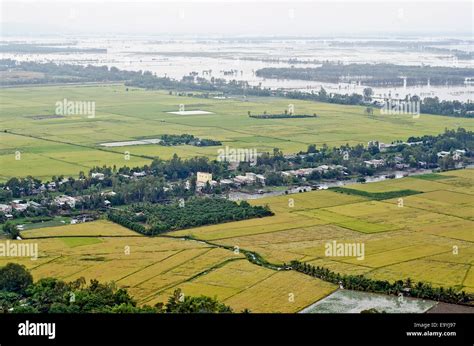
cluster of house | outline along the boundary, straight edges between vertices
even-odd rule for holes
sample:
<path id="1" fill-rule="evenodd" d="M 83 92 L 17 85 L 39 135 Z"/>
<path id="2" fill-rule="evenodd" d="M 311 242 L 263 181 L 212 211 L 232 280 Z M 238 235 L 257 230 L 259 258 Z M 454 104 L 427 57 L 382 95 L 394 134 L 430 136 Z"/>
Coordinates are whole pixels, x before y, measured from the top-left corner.
<path id="1" fill-rule="evenodd" d="M 296 177 L 305 177 L 310 175 L 314 172 L 317 172 L 324 173 L 330 170 L 342 170 L 346 169 L 346 167 L 339 165 L 319 165 L 321 166 L 310 168 L 303 168 L 295 170 L 282 171 L 281 174 L 282 176 L 287 177 L 295 176 Z"/>
<path id="2" fill-rule="evenodd" d="M 466 152 L 465 150 L 456 149 L 458 150 L 454 150 L 452 153 L 448 151 L 441 151 L 437 153 L 437 157 L 439 158 L 443 158 L 447 156 L 452 155 L 452 159 L 455 161 L 457 161 L 461 160 L 462 156 L 463 156 L 467 153 Z"/>
<path id="3" fill-rule="evenodd" d="M 10 202 L 10 204 L 0 204 L 0 212 L 2 213 L 9 219 L 13 218 L 13 215 L 11 214 L 13 211 L 22 212 L 26 211 L 28 208 L 39 209 L 45 207 L 39 203 L 29 200 L 30 201 L 18 200 L 18 199 Z M 74 197 L 63 195 L 54 198 L 53 203 L 59 207 L 66 205 L 68 205 L 72 208 L 75 208 L 76 203 L 81 197 Z"/>
<path id="4" fill-rule="evenodd" d="M 75 208 L 76 204 L 80 199 L 80 197 L 73 197 L 65 195 L 61 195 L 54 198 L 54 204 L 59 207 L 68 206 L 72 208 Z"/>
<path id="5" fill-rule="evenodd" d="M 54 202 L 58 207 L 69 206 L 70 208 L 74 208 L 76 207 L 76 203 L 82 201 L 84 197 L 85 198 L 90 196 L 86 195 L 74 197 L 65 195 L 61 195 L 54 198 Z M 101 195 L 107 197 L 111 197 L 116 195 L 116 192 L 112 191 L 108 191 L 110 192 L 102 192 Z M 106 206 L 110 206 L 111 202 L 107 199 L 104 200 L 104 205 Z"/>
<path id="6" fill-rule="evenodd" d="M 45 205 L 29 200 L 30 201 L 20 200 L 17 199 L 10 202 L 10 204 L 0 204 L 0 213 L 3 213 L 8 220 L 13 218 L 12 212 L 15 211 L 19 212 L 23 212 L 27 210 L 27 208 L 39 209 L 45 207 Z M 76 197 L 64 195 L 60 195 L 55 197 L 52 203 L 58 207 L 68 206 L 71 208 L 75 208 L 77 203 L 81 201 L 85 197 L 89 196 L 78 196 Z M 116 195 L 116 193 L 112 191 L 108 192 L 103 192 L 102 195 L 108 197 Z M 105 206 L 110 206 L 111 202 L 107 198 L 104 202 Z M 78 218 L 77 222 L 86 222 L 84 221 L 79 221 L 82 219 Z"/>
<path id="7" fill-rule="evenodd" d="M 368 160 L 364 161 L 364 165 L 365 164 L 367 168 L 377 168 L 382 167 L 385 165 L 385 161 L 382 159 L 370 159 L 372 160 Z"/>
<path id="8" fill-rule="evenodd" d="M 371 159 L 373 160 L 368 160 L 364 161 L 364 165 L 365 164 L 367 168 L 379 168 L 385 166 L 386 164 L 385 160 L 381 159 Z M 410 168 L 409 164 L 402 162 L 405 160 L 400 156 L 396 156 L 394 159 L 395 163 L 394 167 L 399 170 L 402 170 Z M 427 166 L 427 162 L 421 161 L 419 161 L 418 164 L 419 167 L 425 167 Z"/>
<path id="9" fill-rule="evenodd" d="M 217 181 L 212 179 L 212 174 L 205 172 L 197 172 L 196 187 L 199 191 L 208 184 L 211 186 L 230 186 L 238 188 L 245 185 L 254 185 L 258 184 L 262 186 L 265 186 L 266 179 L 264 175 L 250 172 L 246 172 L 245 175 L 238 175 L 232 178 L 224 179 Z M 339 170 L 344 171 L 346 167 L 339 165 L 319 165 L 321 166 L 310 168 L 304 168 L 293 170 L 284 171 L 280 172 L 283 177 L 297 177 L 304 178 L 310 175 L 314 172 L 324 173 L 330 170 Z"/>
<path id="10" fill-rule="evenodd" d="M 250 172 L 245 173 L 245 175 L 237 175 L 236 177 L 227 179 L 222 179 L 218 181 L 212 179 L 212 173 L 202 172 L 197 172 L 196 179 L 196 189 L 200 190 L 208 184 L 213 187 L 218 185 L 223 186 L 234 186 L 239 187 L 243 185 L 253 185 L 258 183 L 265 187 L 265 178 L 263 175 Z"/>
<path id="11" fill-rule="evenodd" d="M 374 140 L 368 142 L 368 147 L 375 146 L 382 152 L 386 151 L 388 148 L 395 147 L 402 145 L 412 146 L 419 145 L 423 144 L 423 141 L 411 142 L 397 142 L 388 144 Z"/>
<path id="12" fill-rule="evenodd" d="M 9 204 L 0 204 L 0 212 L 4 214 L 7 219 L 12 219 L 13 215 L 11 214 L 14 210 L 20 212 L 21 212 L 25 211 L 28 207 L 33 208 L 41 208 L 40 204 L 33 201 L 12 200 Z"/>
<path id="13" fill-rule="evenodd" d="M 144 171 L 139 171 L 141 172 L 134 172 L 130 175 L 122 174 L 119 175 L 121 176 L 128 179 L 139 178 L 144 177 L 148 174 Z M 101 181 L 105 179 L 105 175 L 102 173 L 95 172 L 91 173 L 91 178 L 94 179 Z"/>
<path id="14" fill-rule="evenodd" d="M 142 172 L 134 172 L 130 175 L 124 174 L 120 174 L 120 176 L 128 179 L 145 177 L 148 174 L 144 171 L 140 171 Z M 94 179 L 101 181 L 105 179 L 105 175 L 102 173 L 91 173 L 91 178 Z"/>
<path id="15" fill-rule="evenodd" d="M 96 220 L 91 216 L 86 214 L 84 215 L 79 215 L 71 219 L 70 223 L 73 224 L 83 223 L 92 221 Z"/>
<path id="16" fill-rule="evenodd" d="M 32 189 L 31 192 L 32 195 L 36 195 L 41 193 L 45 191 L 56 191 L 58 187 L 62 185 L 67 182 L 68 182 L 68 179 L 65 178 L 57 182 L 50 182 L 46 184 L 43 183 L 43 184 Z M 6 189 L 8 190 L 8 186 Z"/>
<path id="17" fill-rule="evenodd" d="M 263 186 L 265 186 L 265 178 L 264 176 L 260 174 L 256 174 L 251 172 L 248 172 L 244 174 L 246 175 L 238 175 L 232 179 L 233 184 L 238 185 L 236 186 L 247 185 L 253 185 L 257 183 L 259 183 Z M 221 183 L 222 185 L 222 180 Z"/>
<path id="18" fill-rule="evenodd" d="M 395 147 L 401 145 L 413 146 L 423 144 L 423 141 L 411 142 L 398 142 L 387 144 L 374 140 L 368 142 L 368 146 L 376 146 L 382 152 L 386 151 L 389 147 Z M 466 154 L 466 150 L 457 149 L 451 152 L 449 151 L 441 151 L 437 153 L 437 158 L 443 158 L 447 156 L 451 155 L 454 161 L 459 161 Z M 385 164 L 384 160 L 376 160 L 372 160 L 364 161 L 367 167 L 372 167 L 376 168 L 384 166 Z M 408 165 L 401 163 L 402 159 L 397 157 L 395 158 L 397 161 L 396 168 L 400 169 L 407 168 Z M 426 162 L 419 162 L 418 165 L 422 166 L 426 165 Z"/>
<path id="19" fill-rule="evenodd" d="M 44 183 L 37 187 L 31 190 L 31 194 L 34 195 L 39 194 L 45 191 L 56 191 L 60 186 L 69 181 L 66 177 L 61 180 L 56 182 L 51 182 L 44 184 Z M 121 174 L 122 177 L 131 179 L 144 177 L 147 175 L 145 171 L 139 172 L 134 172 L 130 175 Z M 103 173 L 93 172 L 91 174 L 91 178 L 101 181 L 105 179 L 105 175 Z M 76 180 L 81 180 L 80 178 Z"/>

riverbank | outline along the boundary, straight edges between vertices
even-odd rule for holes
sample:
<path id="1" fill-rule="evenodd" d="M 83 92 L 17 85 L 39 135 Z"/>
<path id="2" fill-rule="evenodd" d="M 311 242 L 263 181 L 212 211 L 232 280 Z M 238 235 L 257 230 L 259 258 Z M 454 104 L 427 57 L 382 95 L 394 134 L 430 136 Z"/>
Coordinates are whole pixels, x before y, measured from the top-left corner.
<path id="1" fill-rule="evenodd" d="M 366 182 L 359 182 L 355 179 L 332 181 L 327 181 L 318 183 L 318 190 L 324 190 L 333 187 L 338 187 L 359 184 L 375 183 L 389 179 L 400 179 L 405 177 L 433 173 L 433 169 L 415 169 L 417 170 L 405 171 L 385 171 L 370 177 L 366 177 Z M 228 199 L 235 201 L 240 200 L 250 200 L 299 193 L 311 191 L 313 188 L 309 186 L 298 186 L 294 187 L 289 187 L 288 189 L 259 193 L 249 193 L 238 191 L 229 192 Z M 394 178 L 387 178 L 387 176 L 391 176 Z"/>

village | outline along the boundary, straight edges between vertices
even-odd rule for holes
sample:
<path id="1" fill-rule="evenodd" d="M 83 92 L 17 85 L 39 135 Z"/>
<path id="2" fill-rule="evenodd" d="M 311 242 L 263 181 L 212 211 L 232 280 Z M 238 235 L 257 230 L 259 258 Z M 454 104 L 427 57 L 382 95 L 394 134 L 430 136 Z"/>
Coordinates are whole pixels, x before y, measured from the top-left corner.
<path id="1" fill-rule="evenodd" d="M 370 140 L 366 146 L 332 148 L 309 146 L 307 151 L 285 155 L 276 148 L 273 154 L 260 153 L 253 162 L 206 161 L 210 170 L 190 170 L 187 165 L 194 166 L 192 160 L 176 166 L 177 161 L 162 161 L 169 169 L 153 165 L 142 167 L 113 169 L 105 167 L 92 169 L 87 176 L 82 171 L 78 178 L 53 177 L 50 181 L 43 182 L 37 179 L 23 178 L 13 178 L 0 186 L 0 222 L 13 221 L 20 230 L 32 223 L 56 222 L 76 224 L 96 220 L 110 209 L 133 203 L 145 202 L 169 204 L 192 197 L 218 197 L 232 200 L 260 198 L 265 196 L 297 193 L 355 183 L 364 183 L 441 170 L 458 169 L 472 165 L 473 153 L 465 148 L 439 150 L 447 137 L 451 138 L 449 134 L 404 142 L 400 141 L 387 144 L 377 140 Z"/>

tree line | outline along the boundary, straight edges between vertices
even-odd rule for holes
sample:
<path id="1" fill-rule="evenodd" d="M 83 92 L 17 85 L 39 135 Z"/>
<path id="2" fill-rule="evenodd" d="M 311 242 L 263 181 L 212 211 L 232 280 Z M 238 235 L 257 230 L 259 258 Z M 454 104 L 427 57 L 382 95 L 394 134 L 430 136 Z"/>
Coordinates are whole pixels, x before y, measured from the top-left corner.
<path id="1" fill-rule="evenodd" d="M 166 146 L 174 146 L 183 144 L 201 147 L 204 146 L 219 146 L 223 144 L 219 141 L 208 139 L 204 139 L 198 138 L 193 135 L 187 134 L 175 135 L 171 135 L 165 134 L 160 137 L 161 140 L 159 144 Z"/>
<path id="2" fill-rule="evenodd" d="M 92 279 L 88 285 L 83 277 L 71 282 L 67 282 L 54 278 L 44 278 L 34 282 L 32 276 L 24 266 L 14 263 L 9 263 L 5 266 L 0 268 L 0 313 L 233 313 L 232 309 L 214 298 L 203 296 L 185 296 L 180 289 L 175 290 L 166 303 L 159 303 L 153 306 L 146 305 L 140 306 L 130 295 L 126 289 L 117 287 L 114 282 L 102 283 Z"/>
<path id="3" fill-rule="evenodd" d="M 306 80 L 336 83 L 344 81 L 348 82 L 357 80 L 365 85 L 374 86 L 403 86 L 403 79 L 399 76 L 406 76 L 406 82 L 408 86 L 426 84 L 429 79 L 431 85 L 463 85 L 466 77 L 474 77 L 474 69 L 470 68 L 462 68 L 435 66 L 408 66 L 384 63 L 372 64 L 364 64 L 354 63 L 348 64 L 328 62 L 324 62 L 320 67 L 308 67 L 304 68 L 286 67 L 268 67 L 260 69 L 255 72 L 257 76 L 266 78 L 287 79 Z"/>
<path id="4" fill-rule="evenodd" d="M 346 289 L 392 295 L 402 295 L 410 297 L 428 299 L 455 304 L 474 305 L 474 295 L 466 293 L 465 291 L 458 291 L 451 287 L 446 289 L 442 287 L 434 287 L 429 283 L 419 282 L 415 283 L 409 277 L 405 281 L 399 280 L 392 283 L 385 280 L 376 280 L 365 277 L 361 275 L 347 275 L 334 272 L 326 268 L 304 263 L 295 260 L 290 263 L 291 268 L 297 271 L 341 286 Z"/>
<path id="5" fill-rule="evenodd" d="M 236 202 L 220 198 L 203 198 L 195 197 L 185 201 L 183 200 L 178 203 L 168 204 L 155 204 L 147 203 L 133 204 L 122 210 L 113 209 L 108 212 L 108 219 L 135 231 L 147 235 L 155 235 L 170 231 L 190 228 L 219 223 L 257 218 L 274 215 L 268 206 L 251 206 L 247 201 Z"/>

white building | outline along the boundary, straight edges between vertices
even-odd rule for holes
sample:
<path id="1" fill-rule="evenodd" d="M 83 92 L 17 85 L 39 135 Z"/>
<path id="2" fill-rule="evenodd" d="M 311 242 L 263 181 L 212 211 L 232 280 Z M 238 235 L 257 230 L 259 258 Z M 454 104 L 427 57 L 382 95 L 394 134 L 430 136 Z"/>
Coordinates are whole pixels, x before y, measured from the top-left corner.
<path id="1" fill-rule="evenodd" d="M 380 142 L 378 146 L 379 150 L 383 152 L 384 150 L 385 152 L 388 148 L 392 147 L 395 147 L 399 144 L 395 143 L 397 144 L 389 144 Z"/>
<path id="2" fill-rule="evenodd" d="M 67 204 L 68 205 L 72 208 L 75 208 L 76 200 L 74 197 L 66 196 L 67 195 L 63 195 L 61 196 L 57 196 L 54 200 L 57 206 L 63 206 Z"/>
<path id="3" fill-rule="evenodd" d="M 229 185 L 233 184 L 233 181 L 230 179 L 221 179 L 220 182 L 221 185 Z"/>
<path id="4" fill-rule="evenodd" d="M 56 184 L 55 182 L 51 182 L 47 184 L 47 189 L 51 191 L 54 191 L 56 188 Z"/>
<path id="5" fill-rule="evenodd" d="M 37 203 L 33 201 L 28 201 L 27 204 L 28 207 L 31 207 L 36 209 L 41 208 L 41 204 Z"/>
<path id="6" fill-rule="evenodd" d="M 437 153 L 437 157 L 439 158 L 443 158 L 449 155 L 451 153 L 448 151 L 441 151 Z"/>
<path id="7" fill-rule="evenodd" d="M 245 173 L 246 180 L 250 183 L 255 183 L 257 178 L 256 179 L 256 174 L 251 172 L 246 172 L 248 173 Z"/>
<path id="8" fill-rule="evenodd" d="M 93 172 L 95 173 L 91 173 L 91 177 L 94 179 L 100 180 L 104 180 L 105 177 L 103 173 L 99 173 Z"/>
<path id="9" fill-rule="evenodd" d="M 265 185 L 265 183 L 266 179 L 264 175 L 258 174 L 256 176 L 257 181 L 263 185 Z"/>
<path id="10" fill-rule="evenodd" d="M 382 159 L 371 159 L 373 160 L 364 161 L 366 167 L 372 167 L 376 168 L 381 167 L 385 165 L 385 161 Z"/>
<path id="11" fill-rule="evenodd" d="M 20 212 L 24 211 L 28 208 L 28 204 L 27 203 L 23 203 L 13 202 L 11 205 L 12 209 Z"/>
<path id="12" fill-rule="evenodd" d="M 248 181 L 246 177 L 246 176 L 241 175 L 237 175 L 237 176 L 233 178 L 234 183 L 235 183 L 243 185 L 248 183 Z"/>
<path id="13" fill-rule="evenodd" d="M 12 207 L 9 205 L 4 204 L 0 204 L 0 212 L 5 213 L 3 214 L 10 213 L 12 211 Z"/>

